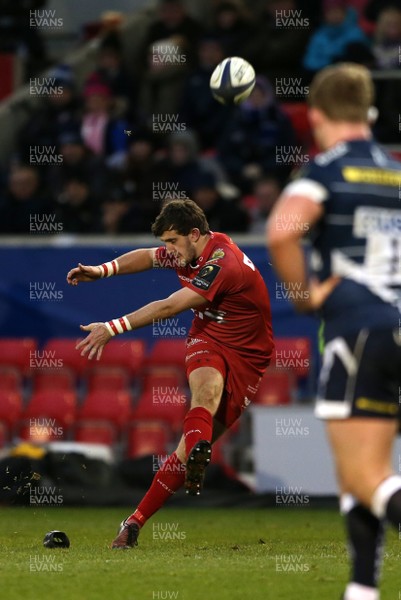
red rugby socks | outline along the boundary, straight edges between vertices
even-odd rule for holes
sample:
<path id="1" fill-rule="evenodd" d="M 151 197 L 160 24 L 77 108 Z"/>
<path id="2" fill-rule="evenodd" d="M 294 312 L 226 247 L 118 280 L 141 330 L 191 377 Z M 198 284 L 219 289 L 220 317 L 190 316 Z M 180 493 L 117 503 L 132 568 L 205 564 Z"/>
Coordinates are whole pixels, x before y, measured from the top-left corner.
<path id="1" fill-rule="evenodd" d="M 201 440 L 212 441 L 213 422 L 213 418 L 210 412 L 206 409 L 202 407 L 196 407 L 189 410 L 184 419 L 184 427 L 183 427 L 186 452 L 186 456 L 187 458 L 194 445 Z"/>
<path id="2" fill-rule="evenodd" d="M 151 516 L 160 509 L 169 498 L 184 484 L 185 478 L 185 466 L 174 452 L 173 454 L 168 457 L 154 477 L 152 484 L 134 512 L 126 520 L 127 523 L 135 523 L 142 527 Z M 196 407 L 189 410 L 184 420 L 184 436 L 187 456 L 197 442 L 201 440 L 206 440 L 211 441 L 213 428 L 213 418 L 210 412 L 206 409 L 202 407 Z"/>
<path id="3" fill-rule="evenodd" d="M 162 507 L 167 500 L 184 484 L 185 476 L 185 466 L 179 459 L 175 452 L 170 455 L 156 474 L 148 491 L 139 504 L 135 512 L 126 519 L 127 523 L 137 523 L 141 528 L 151 516 Z"/>

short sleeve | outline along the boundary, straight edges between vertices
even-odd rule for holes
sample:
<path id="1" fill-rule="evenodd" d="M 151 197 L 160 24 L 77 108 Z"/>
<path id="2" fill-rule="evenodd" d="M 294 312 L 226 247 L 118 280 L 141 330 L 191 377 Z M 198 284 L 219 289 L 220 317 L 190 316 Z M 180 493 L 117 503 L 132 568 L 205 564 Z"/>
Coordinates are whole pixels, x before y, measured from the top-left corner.
<path id="1" fill-rule="evenodd" d="M 226 294 L 233 291 L 238 285 L 238 277 L 242 278 L 242 274 L 238 266 L 238 273 L 236 273 L 235 265 L 237 264 L 235 260 L 231 260 L 226 258 L 218 262 L 204 265 L 196 276 L 190 281 L 184 281 L 185 286 L 196 292 L 211 302 L 220 294 Z"/>
<path id="2" fill-rule="evenodd" d="M 330 193 L 326 179 L 327 179 L 325 169 L 319 166 L 313 161 L 301 170 L 297 178 L 286 186 L 282 192 L 283 196 L 291 196 L 295 195 L 300 196 L 305 196 L 311 199 L 312 201 L 320 204 L 325 202 L 329 198 Z"/>

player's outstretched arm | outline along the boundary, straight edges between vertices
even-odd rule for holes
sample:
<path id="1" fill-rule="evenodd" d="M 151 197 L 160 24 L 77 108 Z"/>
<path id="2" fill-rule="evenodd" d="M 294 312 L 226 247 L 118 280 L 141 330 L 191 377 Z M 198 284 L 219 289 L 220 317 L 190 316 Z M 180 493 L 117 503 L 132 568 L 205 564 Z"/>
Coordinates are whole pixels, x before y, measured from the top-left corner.
<path id="1" fill-rule="evenodd" d="M 205 306 L 209 303 L 204 297 L 188 288 L 184 288 L 169 296 L 168 298 L 150 303 L 134 312 L 120 318 L 104 323 L 92 323 L 85 326 L 81 325 L 81 330 L 89 333 L 86 338 L 77 344 L 76 348 L 81 351 L 82 356 L 87 356 L 90 361 L 94 356 L 99 360 L 105 345 L 110 339 L 116 335 L 143 327 L 161 319 L 166 319 L 182 312 L 190 308 L 195 309 Z"/>
<path id="2" fill-rule="evenodd" d="M 115 275 L 130 274 L 141 272 L 150 269 L 154 266 L 154 247 L 147 249 L 140 249 L 131 251 L 109 262 L 95 266 L 89 266 L 79 263 L 78 266 L 70 270 L 67 275 L 67 282 L 72 285 L 76 285 L 80 282 L 94 281 L 98 279 Z"/>

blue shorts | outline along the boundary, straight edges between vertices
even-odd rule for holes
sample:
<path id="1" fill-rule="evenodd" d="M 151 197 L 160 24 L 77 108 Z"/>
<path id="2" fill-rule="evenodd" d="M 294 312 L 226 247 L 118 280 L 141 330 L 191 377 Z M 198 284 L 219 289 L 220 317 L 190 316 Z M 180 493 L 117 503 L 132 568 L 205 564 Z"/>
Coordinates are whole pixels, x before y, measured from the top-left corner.
<path id="1" fill-rule="evenodd" d="M 350 417 L 363 417 L 388 419 L 400 417 L 401 389 L 401 333 L 398 327 L 393 329 L 377 330 L 363 329 L 356 334 L 335 338 L 326 344 L 323 356 L 323 362 L 319 378 L 318 395 L 314 415 L 323 419 L 346 419 Z"/>

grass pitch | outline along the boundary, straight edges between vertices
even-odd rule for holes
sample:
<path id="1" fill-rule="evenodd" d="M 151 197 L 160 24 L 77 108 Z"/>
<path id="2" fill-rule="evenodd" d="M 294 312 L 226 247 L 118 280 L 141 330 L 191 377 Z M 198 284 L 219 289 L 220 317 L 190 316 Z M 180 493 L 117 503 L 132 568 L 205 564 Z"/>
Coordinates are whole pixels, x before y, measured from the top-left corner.
<path id="1" fill-rule="evenodd" d="M 140 534 L 138 547 L 128 551 L 111 551 L 109 547 L 121 519 L 130 513 L 130 509 L 55 508 L 1 508 L 0 564 L 1 598 L 12 600 L 164 600 L 282 600 L 338 600 L 347 580 L 348 566 L 341 519 L 335 511 L 305 509 L 164 509 L 149 522 Z M 397 534 L 389 531 L 385 553 L 382 600 L 399 600 L 401 593 L 400 542 Z M 70 550 L 49 550 L 42 546 L 43 534 L 53 529 L 66 531 L 71 541 Z"/>

